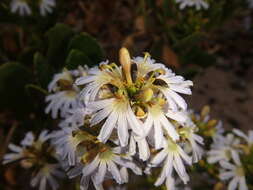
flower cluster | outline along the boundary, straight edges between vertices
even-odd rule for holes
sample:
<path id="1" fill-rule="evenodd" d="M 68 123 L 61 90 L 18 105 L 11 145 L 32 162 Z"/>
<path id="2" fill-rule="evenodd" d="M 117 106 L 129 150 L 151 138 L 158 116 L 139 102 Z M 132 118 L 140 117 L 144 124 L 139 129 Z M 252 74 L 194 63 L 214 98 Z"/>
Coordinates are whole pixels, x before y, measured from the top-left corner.
<path id="1" fill-rule="evenodd" d="M 173 185 L 167 181 L 174 181 L 175 171 L 185 184 L 190 180 L 185 168 L 185 164 L 190 165 L 201 159 L 203 139 L 195 133 L 199 130 L 192 121 L 187 110 L 187 103 L 179 94 L 191 94 L 190 87 L 194 84 L 175 74 L 160 63 L 156 63 L 147 52 L 144 57 L 138 57 L 131 59 L 127 49 L 122 48 L 119 55 L 120 59 L 120 65 L 108 61 L 102 62 L 98 67 L 88 68 L 80 67 L 76 70 L 65 70 L 61 73 L 55 75 L 48 88 L 51 94 L 45 98 L 49 103 L 46 109 L 46 113 L 52 112 L 52 117 L 57 118 L 59 114 L 63 120 L 59 123 L 60 129 L 52 134 L 52 141 L 69 177 L 72 178 L 80 176 L 80 184 L 82 189 L 88 189 L 90 182 L 98 189 L 103 189 L 103 181 L 114 179 L 119 185 L 128 182 L 128 169 L 141 176 L 144 170 L 149 172 L 153 168 L 163 168 L 154 185 L 158 186 L 166 182 L 168 190 Z M 138 160 L 146 164 L 146 168 L 138 164 Z"/>
<path id="2" fill-rule="evenodd" d="M 220 121 L 216 119 L 211 119 L 210 114 L 210 107 L 208 106 L 204 106 L 201 111 L 200 114 L 196 113 L 194 113 L 191 109 L 189 112 L 191 118 L 194 124 L 199 128 L 199 132 L 198 133 L 202 136 L 207 138 L 211 138 L 213 140 L 220 136 L 224 133 L 224 129 L 221 121 Z"/>
<path id="3" fill-rule="evenodd" d="M 13 13 L 17 12 L 22 16 L 29 15 L 33 14 L 32 13 L 29 3 L 29 0 L 12 0 L 10 4 L 11 10 Z M 31 2 L 36 4 L 37 3 L 37 6 L 39 6 L 39 10 L 41 15 L 44 16 L 48 15 L 46 14 L 48 13 L 52 13 L 53 9 L 53 8 L 56 5 L 55 0 L 38 0 L 37 2 L 33 2 Z"/>
<path id="4" fill-rule="evenodd" d="M 218 167 L 220 172 L 219 177 L 221 181 L 226 181 L 231 179 L 228 185 L 228 189 L 231 190 L 239 189 L 240 190 L 247 190 L 248 188 L 246 180 L 247 176 L 251 173 L 247 170 L 252 166 L 251 160 L 250 162 L 253 152 L 253 131 L 250 129 L 248 136 L 238 129 L 233 129 L 233 133 L 229 133 L 225 135 L 220 135 L 216 138 L 211 146 L 211 150 L 207 152 L 208 157 L 207 158 L 208 163 L 211 164 L 219 163 Z"/>
<path id="5" fill-rule="evenodd" d="M 226 133 L 223 127 L 221 121 L 210 119 L 210 114 L 209 116 L 210 108 L 206 105 L 202 110 L 200 114 L 190 112 L 193 123 L 199 128 L 198 134 L 206 138 L 210 142 L 206 145 L 205 149 L 210 151 L 206 151 L 206 164 L 202 159 L 202 165 L 213 177 L 218 176 L 218 178 L 222 183 L 219 182 L 215 185 L 222 187 L 230 179 L 231 179 L 228 184 L 228 190 L 234 190 L 238 189 L 241 190 L 248 190 L 247 181 L 247 175 L 251 175 L 250 169 L 248 169 L 252 167 L 252 162 L 253 148 L 253 132 L 251 129 L 248 135 L 244 134 L 241 130 L 237 129 L 233 129 L 233 132 Z"/>
<path id="6" fill-rule="evenodd" d="M 57 156 L 55 153 L 55 149 L 50 143 L 51 134 L 49 134 L 47 130 L 43 130 L 36 139 L 35 135 L 31 132 L 28 132 L 25 137 L 21 142 L 21 147 L 13 144 L 9 144 L 9 148 L 12 152 L 5 155 L 3 160 L 3 164 L 7 164 L 11 162 L 19 161 L 22 167 L 26 169 L 33 169 L 34 172 L 30 183 L 32 187 L 40 186 L 39 187 L 40 190 L 46 190 L 47 183 L 53 189 L 57 189 L 59 186 L 56 178 L 62 178 L 65 176 L 62 170 Z"/>
<path id="7" fill-rule="evenodd" d="M 160 63 L 156 63 L 147 52 L 143 57 L 131 58 L 127 49 L 121 48 L 119 55 L 120 64 L 112 63 L 108 61 L 102 62 L 96 67 L 91 68 L 80 66 L 74 70 L 64 69 L 61 73 L 55 74 L 48 86 L 49 93 L 45 99 L 48 104 L 45 110 L 47 114 L 51 113 L 52 119 L 58 119 L 59 128 L 53 131 L 49 135 L 47 131 L 43 131 L 37 138 L 29 131 L 19 147 L 10 143 L 9 149 L 14 152 L 5 155 L 3 163 L 19 161 L 23 167 L 35 169 L 31 182 L 32 186 L 38 185 L 41 190 L 45 190 L 47 182 L 54 190 L 59 186 L 54 177 L 59 178 L 63 177 L 60 166 L 70 178 L 76 178 L 80 180 L 80 188 L 85 190 L 92 186 L 97 190 L 110 189 L 126 189 L 127 185 L 121 185 L 129 182 L 129 171 L 140 176 L 145 175 L 148 182 L 156 186 L 165 185 L 167 189 L 189 189 L 189 186 L 185 186 L 190 180 L 190 176 L 187 170 L 187 164 L 194 171 L 201 167 L 206 176 L 210 174 L 219 179 L 218 185 L 224 185 L 229 179 L 228 190 L 247 190 L 251 173 L 253 150 L 253 130 L 247 135 L 235 128 L 232 132 L 225 132 L 221 121 L 210 118 L 210 108 L 206 105 L 198 115 L 187 108 L 187 104 L 180 94 L 190 95 L 193 83 L 177 75 Z M 198 167 L 194 167 L 193 163 L 199 163 Z M 107 186 L 113 182 L 118 184 Z M 201 159 L 204 154 L 207 159 Z"/>

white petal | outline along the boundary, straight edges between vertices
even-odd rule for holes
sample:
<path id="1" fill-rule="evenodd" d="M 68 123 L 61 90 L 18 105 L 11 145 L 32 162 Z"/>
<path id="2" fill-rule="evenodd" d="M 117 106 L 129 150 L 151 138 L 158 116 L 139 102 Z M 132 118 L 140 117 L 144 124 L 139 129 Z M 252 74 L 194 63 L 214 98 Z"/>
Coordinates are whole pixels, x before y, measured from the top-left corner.
<path id="1" fill-rule="evenodd" d="M 170 137 L 175 141 L 179 139 L 179 136 L 176 130 L 175 129 L 175 128 L 168 120 L 164 115 L 161 115 L 159 118 L 163 126 L 163 127 L 167 132 Z"/>
<path id="2" fill-rule="evenodd" d="M 174 157 L 174 161 L 173 163 L 174 167 L 177 172 L 179 176 L 183 181 L 186 185 L 187 181 L 189 181 L 189 177 L 187 173 L 186 172 L 185 167 L 179 155 L 175 155 Z"/>
<path id="3" fill-rule="evenodd" d="M 97 155 L 94 160 L 83 168 L 82 172 L 83 174 L 83 176 L 87 176 L 94 172 L 97 168 L 99 163 L 99 159 Z"/>
<path id="4" fill-rule="evenodd" d="M 127 183 L 129 178 L 127 169 L 124 167 L 123 166 L 120 170 L 120 173 L 124 183 Z"/>
<path id="5" fill-rule="evenodd" d="M 167 190 L 175 190 L 175 182 L 174 178 L 169 176 L 169 177 L 166 178 L 166 186 Z"/>
<path id="6" fill-rule="evenodd" d="M 127 145 L 128 144 L 128 140 L 129 136 L 128 131 L 127 120 L 125 116 L 121 113 L 119 115 L 117 128 L 119 140 L 120 140 L 121 146 L 123 146 L 123 147 Z"/>
<path id="7" fill-rule="evenodd" d="M 156 155 L 151 161 L 151 164 L 155 166 L 156 166 L 162 162 L 168 154 L 166 150 L 163 150 L 158 153 Z"/>
<path id="8" fill-rule="evenodd" d="M 231 172 L 226 172 L 220 173 L 219 178 L 222 180 L 227 180 L 233 177 L 235 174 L 234 172 L 230 171 Z"/>
<path id="9" fill-rule="evenodd" d="M 117 113 L 116 112 L 112 112 L 107 119 L 101 129 L 98 137 L 97 137 L 101 142 L 105 143 L 107 141 L 111 134 L 113 129 L 114 129 L 115 126 L 118 119 L 117 117 L 118 117 Z"/>
<path id="10" fill-rule="evenodd" d="M 116 181 L 117 183 L 121 184 L 122 183 L 122 179 L 119 171 L 117 167 L 114 162 L 110 161 L 109 163 L 108 161 L 108 168 L 111 173 L 113 177 Z"/>
<path id="11" fill-rule="evenodd" d="M 228 186 L 228 190 L 235 190 L 237 187 L 239 180 L 240 179 L 236 177 L 234 178 L 230 181 L 230 182 Z"/>
<path id="12" fill-rule="evenodd" d="M 139 152 L 139 156 L 141 160 L 145 161 L 150 157 L 150 153 L 149 146 L 145 138 L 138 140 L 137 141 Z"/>
<path id="13" fill-rule="evenodd" d="M 168 90 L 168 92 L 166 93 L 170 94 L 170 95 L 179 106 L 184 110 L 188 109 L 187 108 L 187 105 L 184 99 L 179 95 L 173 91 L 172 90 Z"/>
<path id="14" fill-rule="evenodd" d="M 246 182 L 245 177 L 241 177 L 239 183 L 239 190 L 248 190 L 248 188 Z"/>
<path id="15" fill-rule="evenodd" d="M 103 183 L 106 172 L 106 163 L 105 162 L 101 162 L 99 166 L 98 173 L 97 171 L 95 179 L 97 184 L 99 184 Z"/>
<path id="16" fill-rule="evenodd" d="M 223 168 L 231 170 L 234 170 L 236 167 L 232 164 L 226 161 L 220 161 L 220 166 Z"/>
<path id="17" fill-rule="evenodd" d="M 154 128 L 155 132 L 154 136 L 155 140 L 155 148 L 157 149 L 162 148 L 163 142 L 163 134 L 161 125 L 159 121 L 158 120 L 154 120 Z"/>

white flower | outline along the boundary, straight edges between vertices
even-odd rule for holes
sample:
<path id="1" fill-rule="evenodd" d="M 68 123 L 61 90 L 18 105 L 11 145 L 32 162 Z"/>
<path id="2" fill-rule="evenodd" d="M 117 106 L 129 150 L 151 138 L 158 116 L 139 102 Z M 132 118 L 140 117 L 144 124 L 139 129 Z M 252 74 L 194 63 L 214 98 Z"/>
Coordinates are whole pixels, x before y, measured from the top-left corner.
<path id="1" fill-rule="evenodd" d="M 62 91 L 54 94 L 48 95 L 46 98 L 46 102 L 50 102 L 47 107 L 46 106 L 45 113 L 53 112 L 52 113 L 52 118 L 56 119 L 59 111 L 61 116 L 62 117 L 66 117 L 69 111 L 69 110 L 74 109 L 78 107 L 77 93 L 76 93 L 72 91 Z"/>
<path id="2" fill-rule="evenodd" d="M 211 147 L 211 150 L 207 153 L 208 157 L 207 159 L 208 163 L 215 163 L 222 160 L 228 161 L 233 157 L 237 155 L 238 155 L 238 150 L 234 149 L 236 148 L 234 147 L 240 143 L 240 141 L 237 137 L 236 139 L 233 134 L 228 134 L 224 137 L 225 136 L 217 136 L 217 138 L 215 138 L 213 143 Z"/>
<path id="3" fill-rule="evenodd" d="M 74 128 L 83 126 L 85 123 L 85 117 L 90 114 L 90 111 L 83 105 L 79 104 L 79 106 L 75 109 L 73 109 L 69 110 L 65 120 L 61 121 L 62 122 L 58 125 L 61 127 L 74 127 Z"/>
<path id="4" fill-rule="evenodd" d="M 57 118 L 58 113 L 60 112 L 61 117 L 67 117 L 70 111 L 79 108 L 80 106 L 83 102 L 78 99 L 78 95 L 80 90 L 74 83 L 75 78 L 82 76 L 85 76 L 86 72 L 85 73 L 85 68 L 81 67 L 80 67 L 76 70 L 65 70 L 64 69 L 62 73 L 55 74 L 52 81 L 50 82 L 48 86 L 48 90 L 51 94 L 46 97 L 46 102 L 49 102 L 45 110 L 46 113 L 52 112 L 51 114 L 54 119 Z"/>
<path id="5" fill-rule="evenodd" d="M 81 163 L 77 163 L 74 167 L 70 169 L 68 168 L 69 170 L 67 174 L 68 174 L 69 178 L 74 178 L 81 175 L 80 185 L 80 189 L 83 190 L 88 190 L 90 181 L 92 181 L 93 184 L 96 190 L 104 190 L 104 189 L 102 184 L 97 184 L 95 180 L 95 176 L 94 175 L 88 176 L 84 176 L 82 173 L 82 169 L 83 171 L 84 165 Z"/>
<path id="6" fill-rule="evenodd" d="M 56 190 L 59 186 L 59 185 L 55 178 L 63 178 L 64 176 L 64 174 L 60 168 L 58 164 L 46 164 L 41 168 L 31 180 L 31 186 L 34 187 L 39 186 L 39 190 L 46 190 L 47 188 L 46 189 L 47 184 L 54 190 Z"/>
<path id="7" fill-rule="evenodd" d="M 140 76 L 144 76 L 151 72 L 153 72 L 160 69 L 164 70 L 164 74 L 159 74 L 161 75 L 157 76 L 155 82 L 154 80 L 155 87 L 159 89 L 164 95 L 169 103 L 169 107 L 174 111 L 177 111 L 178 107 L 182 108 L 183 110 L 187 110 L 187 105 L 184 99 L 180 96 L 177 94 L 180 93 L 190 95 L 191 95 L 191 91 L 190 86 L 194 86 L 193 85 L 192 81 L 187 80 L 186 82 L 182 76 L 174 75 L 176 74 L 171 71 L 173 70 L 168 69 L 163 65 L 159 63 L 155 63 L 155 60 L 149 58 L 149 57 L 146 59 L 142 57 L 137 57 L 132 60 L 137 64 L 137 65 Z M 157 85 L 159 84 L 158 83 L 164 83 L 162 84 Z"/>
<path id="8" fill-rule="evenodd" d="M 12 153 L 8 153 L 4 155 L 3 162 L 3 164 L 6 164 L 20 159 L 24 157 L 24 155 L 23 148 L 19 146 L 13 144 L 9 144 L 8 148 L 12 151 Z"/>
<path id="9" fill-rule="evenodd" d="M 66 87 L 72 87 L 72 84 L 74 87 L 72 88 L 78 89 L 78 88 L 74 83 L 75 78 L 82 77 L 86 76 L 88 71 L 88 67 L 87 66 L 81 67 L 83 66 L 77 66 L 79 67 L 75 70 L 70 70 L 62 69 L 64 70 L 60 73 L 55 74 L 52 81 L 49 83 L 48 87 L 48 91 L 51 92 L 56 92 L 60 90 L 61 86 Z"/>
<path id="10" fill-rule="evenodd" d="M 197 11 L 198 10 L 199 10 L 203 8 L 203 9 L 207 9 L 209 8 L 209 4 L 204 0 L 176 0 L 177 3 L 180 3 L 180 9 L 183 9 L 188 6 L 188 7 L 192 7 L 195 6 Z"/>
<path id="11" fill-rule="evenodd" d="M 189 181 L 189 177 L 187 173 L 186 172 L 183 160 L 188 164 L 190 165 L 192 160 L 183 150 L 179 145 L 172 141 L 172 140 L 169 139 L 164 141 L 163 150 L 158 153 L 151 161 L 151 166 L 154 167 L 158 166 L 159 164 L 163 162 L 163 168 L 161 173 L 155 184 L 157 186 L 161 185 L 165 180 L 170 180 L 172 175 L 173 169 L 174 168 L 179 176 L 185 184 Z"/>
<path id="12" fill-rule="evenodd" d="M 109 138 L 114 128 L 117 128 L 118 135 L 120 142 L 122 146 L 126 146 L 128 143 L 129 133 L 128 135 L 128 130 L 130 127 L 133 131 L 133 132 L 142 137 L 144 133 L 142 129 L 141 123 L 135 116 L 128 102 L 127 101 L 123 101 L 113 98 L 109 99 L 107 99 L 94 102 L 91 102 L 88 106 L 89 109 L 97 113 L 95 113 L 91 120 L 91 125 L 95 125 L 102 121 L 103 119 L 107 119 L 106 120 L 102 127 L 98 136 L 98 139 L 102 142 L 106 142 Z"/>
<path id="13" fill-rule="evenodd" d="M 151 129 L 154 129 L 155 146 L 157 149 L 162 146 L 161 144 L 164 133 L 168 133 L 173 140 L 178 140 L 179 137 L 173 125 L 168 121 L 167 117 L 175 120 L 182 121 L 186 118 L 180 112 L 188 107 L 184 99 L 177 93 L 191 94 L 190 86 L 192 86 L 192 81 L 185 81 L 183 77 L 177 76 L 170 70 L 166 69 L 164 65 L 157 63 L 146 54 L 144 58 L 138 57 L 131 60 L 128 52 L 124 47 L 120 51 L 120 59 L 121 67 L 113 63 L 102 62 L 99 67 L 90 69 L 86 77 L 82 77 L 76 80 L 76 85 L 86 85 L 81 92 L 81 97 L 88 97 L 88 108 L 93 111 L 91 123 L 95 125 L 104 120 L 104 123 L 98 137 L 100 141 L 105 142 L 109 139 L 113 130 L 116 129 L 121 146 L 127 146 L 129 137 L 128 130 L 134 131 L 135 135 L 143 138 L 150 133 Z M 144 127 L 141 126 L 143 121 L 145 123 Z"/>
<path id="14" fill-rule="evenodd" d="M 76 164 L 77 158 L 76 151 L 77 147 L 84 139 L 85 134 L 82 133 L 78 128 L 64 127 L 61 130 L 57 131 L 54 133 L 52 142 L 56 147 L 57 152 L 61 157 L 62 160 L 67 160 L 69 165 L 71 166 Z"/>
<path id="15" fill-rule="evenodd" d="M 55 7 L 56 3 L 55 4 L 55 0 L 40 0 L 40 5 L 39 3 L 40 9 L 40 13 L 42 16 L 46 16 L 47 13 L 52 13 L 52 8 Z"/>
<path id="16" fill-rule="evenodd" d="M 74 168 L 71 168 L 68 172 L 68 176 L 71 178 L 81 175 L 81 180 L 80 184 L 82 190 L 88 190 L 90 179 L 97 190 L 103 190 L 102 182 L 106 179 L 115 179 L 117 183 L 121 184 L 128 182 L 128 173 L 127 168 L 131 169 L 135 174 L 139 175 L 143 174 L 142 173 L 141 169 L 132 162 L 131 157 L 126 156 L 122 156 L 121 153 L 122 153 L 121 148 L 117 147 L 112 149 L 108 147 L 102 152 L 98 153 L 93 160 L 89 163 L 84 164 L 82 163 L 77 163 Z"/>
<path id="17" fill-rule="evenodd" d="M 63 81 L 64 82 L 68 84 L 65 84 L 70 86 L 74 83 L 73 82 L 72 72 L 67 70 L 63 70 L 63 72 L 55 74 L 53 77 L 53 80 L 49 83 L 48 87 L 48 91 L 51 92 L 58 92 L 56 91 L 60 90 L 60 86 L 59 82 Z"/>
<path id="18" fill-rule="evenodd" d="M 130 160 L 124 159 L 124 156 L 123 158 L 119 155 L 120 153 L 118 148 L 113 148 L 115 149 L 110 149 L 106 150 L 103 152 L 98 154 L 92 162 L 84 166 L 83 170 L 82 171 L 83 177 L 93 175 L 95 180 L 96 185 L 97 184 L 101 184 L 104 180 L 106 174 L 110 174 L 116 181 L 117 183 L 121 184 L 125 182 L 127 177 L 125 172 L 120 172 L 120 171 L 117 166 L 118 165 L 124 167 L 129 168 L 135 172 L 136 174 L 141 175 L 142 171 Z"/>
<path id="19" fill-rule="evenodd" d="M 148 109 L 148 115 L 146 120 L 144 124 L 146 134 L 152 133 L 151 134 L 154 138 L 155 144 L 155 148 L 158 149 L 162 147 L 163 145 L 164 136 L 164 131 L 175 141 L 179 139 L 179 136 L 176 130 L 175 131 L 175 126 L 171 124 L 164 114 L 163 110 L 162 110 L 161 106 L 157 105 L 151 106 Z M 179 114 L 180 113 L 175 113 L 174 115 L 177 120 L 184 121 L 184 117 Z M 151 133 L 152 127 L 154 130 L 155 131 Z"/>
<path id="20" fill-rule="evenodd" d="M 22 147 L 11 144 L 9 145 L 9 149 L 14 152 L 12 153 L 5 154 L 3 164 L 19 160 L 22 167 L 25 168 L 35 168 L 31 182 L 31 187 L 39 186 L 39 190 L 47 190 L 46 186 L 47 182 L 53 189 L 58 189 L 58 184 L 55 177 L 65 177 L 61 170 L 59 164 L 53 164 L 52 161 L 58 158 L 55 156 L 53 147 L 47 144 L 49 139 L 51 138 L 51 134 L 47 130 L 43 130 L 36 139 L 32 132 L 28 132 L 25 137 L 21 142 Z M 50 164 L 49 162 L 48 158 L 50 160 Z"/>
<path id="21" fill-rule="evenodd" d="M 32 14 L 31 13 L 31 10 L 29 6 L 26 1 L 27 0 L 12 0 L 10 5 L 11 7 L 11 12 L 14 13 L 18 11 L 21 16 L 28 15 Z"/>
<path id="22" fill-rule="evenodd" d="M 28 132 L 25 137 L 21 142 L 21 145 L 23 146 L 18 146 L 13 144 L 9 144 L 8 148 L 12 151 L 12 153 L 8 153 L 4 155 L 4 157 L 3 164 L 4 164 L 16 161 L 23 158 L 26 158 L 28 153 L 27 148 L 33 147 L 39 150 L 42 148 L 42 144 L 51 138 L 51 134 L 49 134 L 47 130 L 43 130 L 37 139 L 35 139 L 34 135 L 32 132 Z M 23 161 L 23 166 L 26 167 L 26 166 L 29 167 L 30 166 L 29 159 L 28 157 L 27 161 Z"/>
<path id="23" fill-rule="evenodd" d="M 248 135 L 247 135 L 240 130 L 238 129 L 233 129 L 233 132 L 237 135 L 242 138 L 247 142 L 248 146 L 252 146 L 253 144 L 253 130 L 249 130 L 248 133 Z"/>
<path id="24" fill-rule="evenodd" d="M 203 139 L 203 138 L 195 133 L 195 129 L 197 128 L 190 126 L 183 126 L 179 131 L 180 136 L 187 140 L 189 142 L 191 151 L 192 151 L 193 155 L 193 163 L 194 163 L 198 162 L 201 158 L 203 154 L 203 150 L 199 145 L 199 144 L 202 145 L 204 144 Z"/>
<path id="25" fill-rule="evenodd" d="M 235 165 L 223 160 L 224 161 L 220 161 L 220 165 L 223 169 L 220 171 L 220 175 L 219 176 L 221 180 L 226 180 L 231 179 L 228 186 L 228 190 L 236 190 L 237 188 L 240 190 L 248 190 L 248 188 L 246 182 L 244 169 L 238 156 L 237 156 L 233 158 Z"/>

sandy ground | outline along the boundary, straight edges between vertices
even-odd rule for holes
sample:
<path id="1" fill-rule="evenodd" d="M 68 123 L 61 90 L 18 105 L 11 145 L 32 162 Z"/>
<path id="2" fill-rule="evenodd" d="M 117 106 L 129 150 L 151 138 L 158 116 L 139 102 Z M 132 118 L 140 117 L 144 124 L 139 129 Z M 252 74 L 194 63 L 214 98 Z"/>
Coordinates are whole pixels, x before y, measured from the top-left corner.
<path id="1" fill-rule="evenodd" d="M 189 102 L 189 108 L 193 108 L 198 111 L 203 106 L 208 104 L 211 108 L 211 116 L 218 118 L 222 120 L 225 128 L 230 129 L 233 127 L 240 128 L 245 130 L 252 129 L 253 127 L 252 123 L 253 119 L 253 67 L 250 68 L 245 71 L 241 73 L 237 70 L 229 68 L 219 67 L 213 67 L 209 68 L 202 73 L 197 75 L 193 81 L 194 81 L 193 95 L 186 98 Z"/>

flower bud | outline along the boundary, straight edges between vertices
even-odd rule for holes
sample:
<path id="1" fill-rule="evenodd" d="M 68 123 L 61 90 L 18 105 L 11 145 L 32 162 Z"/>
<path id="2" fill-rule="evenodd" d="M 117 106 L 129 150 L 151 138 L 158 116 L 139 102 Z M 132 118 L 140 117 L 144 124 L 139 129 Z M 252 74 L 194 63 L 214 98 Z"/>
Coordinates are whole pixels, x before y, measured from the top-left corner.
<path id="1" fill-rule="evenodd" d="M 122 65 L 123 73 L 124 73 L 128 84 L 132 84 L 131 71 L 131 60 L 129 52 L 126 48 L 122 47 L 124 48 L 121 48 L 119 52 L 119 56 L 120 64 Z"/>

